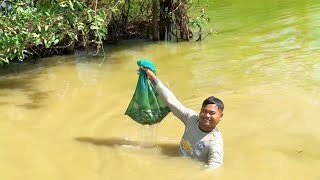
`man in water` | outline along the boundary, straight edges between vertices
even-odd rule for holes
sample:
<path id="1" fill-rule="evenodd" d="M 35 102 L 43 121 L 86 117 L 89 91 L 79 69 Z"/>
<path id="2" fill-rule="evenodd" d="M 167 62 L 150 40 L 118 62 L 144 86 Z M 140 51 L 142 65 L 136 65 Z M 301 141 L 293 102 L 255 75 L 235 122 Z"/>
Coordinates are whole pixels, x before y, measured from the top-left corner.
<path id="1" fill-rule="evenodd" d="M 223 157 L 224 153 L 223 148 L 223 141 L 222 136 L 216 126 L 221 120 L 223 116 L 223 112 L 224 106 L 223 102 L 219 99 L 213 96 L 209 97 L 203 101 L 200 113 L 196 113 L 196 112 L 183 106 L 177 99 L 171 91 L 166 87 L 162 83 L 151 70 L 143 68 L 147 75 L 149 80 L 151 81 L 157 92 L 175 116 L 179 118 L 183 122 L 185 126 L 185 130 L 182 139 L 180 143 L 179 151 L 182 155 L 186 156 L 206 162 L 206 166 L 212 168 L 216 168 L 221 166 L 223 162 Z"/>

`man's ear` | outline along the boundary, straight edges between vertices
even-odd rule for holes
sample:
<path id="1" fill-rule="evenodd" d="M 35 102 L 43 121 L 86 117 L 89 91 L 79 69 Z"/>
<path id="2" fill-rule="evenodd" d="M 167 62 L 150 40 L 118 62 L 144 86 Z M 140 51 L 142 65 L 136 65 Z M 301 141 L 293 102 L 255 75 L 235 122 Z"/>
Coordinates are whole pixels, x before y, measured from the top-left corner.
<path id="1" fill-rule="evenodd" d="M 224 116 L 223 111 L 221 114 L 220 121 L 223 119 L 223 114 Z"/>

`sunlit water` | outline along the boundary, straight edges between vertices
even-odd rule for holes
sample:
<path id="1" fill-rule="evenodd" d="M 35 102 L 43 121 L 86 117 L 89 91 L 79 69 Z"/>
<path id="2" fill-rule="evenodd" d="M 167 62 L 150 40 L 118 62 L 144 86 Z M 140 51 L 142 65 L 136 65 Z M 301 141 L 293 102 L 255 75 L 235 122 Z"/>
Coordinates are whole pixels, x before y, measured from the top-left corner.
<path id="1" fill-rule="evenodd" d="M 207 13 L 213 18 L 210 26 L 219 30 L 218 37 L 207 37 L 204 42 L 181 43 L 177 44 L 164 43 L 126 42 L 116 47 L 106 47 L 106 57 L 89 58 L 81 54 L 45 59 L 40 63 L 13 73 L 4 73 L 0 78 L 0 180 L 93 180 L 126 179 L 136 180 L 145 179 L 186 179 L 190 180 L 219 179 L 229 180 L 266 179 L 297 179 L 320 180 L 320 131 L 318 126 L 320 114 L 320 3 L 316 1 L 295 1 L 291 0 L 266 2 L 244 1 L 221 1 L 213 1 Z M 183 124 L 170 113 L 157 127 L 143 127 L 124 114 L 133 94 L 138 78 L 136 61 L 141 58 L 149 58 L 157 65 L 159 78 L 172 90 L 185 106 L 198 111 L 204 98 L 213 94 L 225 102 L 225 115 L 219 126 L 225 142 L 225 158 L 223 167 L 213 171 L 204 169 L 201 163 L 177 155 L 177 148 L 184 129 Z"/>

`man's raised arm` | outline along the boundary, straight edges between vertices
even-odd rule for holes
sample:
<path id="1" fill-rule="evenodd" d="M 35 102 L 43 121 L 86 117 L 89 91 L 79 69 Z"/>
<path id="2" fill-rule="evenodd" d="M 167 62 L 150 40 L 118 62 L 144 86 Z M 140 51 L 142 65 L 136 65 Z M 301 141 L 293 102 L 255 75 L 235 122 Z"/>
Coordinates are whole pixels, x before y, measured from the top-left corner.
<path id="1" fill-rule="evenodd" d="M 169 107 L 173 114 L 177 117 L 185 124 L 186 124 L 187 117 L 193 114 L 192 112 L 194 112 L 192 110 L 188 109 L 184 106 L 181 103 L 169 89 L 165 86 L 164 85 L 151 70 L 144 68 L 142 68 L 146 73 L 149 80 L 151 81 L 157 92 L 166 105 Z"/>

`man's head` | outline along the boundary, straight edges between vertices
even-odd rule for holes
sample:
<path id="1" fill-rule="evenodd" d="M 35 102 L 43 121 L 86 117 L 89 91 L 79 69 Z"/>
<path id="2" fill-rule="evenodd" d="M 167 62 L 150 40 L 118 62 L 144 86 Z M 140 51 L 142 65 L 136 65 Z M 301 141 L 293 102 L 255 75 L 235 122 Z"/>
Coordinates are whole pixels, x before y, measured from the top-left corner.
<path id="1" fill-rule="evenodd" d="M 222 118 L 223 116 L 224 105 L 222 101 L 219 99 L 213 96 L 211 96 L 209 97 L 203 101 L 200 113 L 199 114 L 199 127 L 202 131 L 209 132 L 213 130 Z"/>

